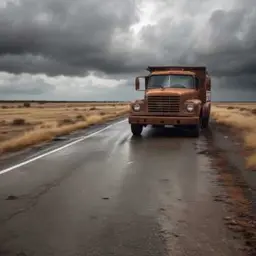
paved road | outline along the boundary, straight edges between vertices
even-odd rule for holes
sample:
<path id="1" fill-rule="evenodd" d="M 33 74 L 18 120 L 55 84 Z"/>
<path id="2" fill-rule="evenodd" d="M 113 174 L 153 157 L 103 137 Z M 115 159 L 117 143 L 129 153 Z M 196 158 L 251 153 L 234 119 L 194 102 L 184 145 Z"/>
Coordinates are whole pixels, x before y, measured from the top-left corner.
<path id="1" fill-rule="evenodd" d="M 206 155 L 197 153 L 207 148 L 207 139 L 203 136 L 198 139 L 186 137 L 185 134 L 179 134 L 174 130 L 161 131 L 150 128 L 146 128 L 141 139 L 133 139 L 127 121 L 115 125 L 89 138 L 13 170 L 0 175 L 0 255 L 17 256 L 45 256 L 49 255 L 60 256 L 110 256 L 158 256 L 175 255 L 179 256 L 244 255 L 236 249 L 241 245 L 224 226 L 223 219 L 226 214 L 220 202 L 215 202 L 212 197 L 221 190 L 215 183 L 215 171 L 211 167 L 211 159 Z"/>

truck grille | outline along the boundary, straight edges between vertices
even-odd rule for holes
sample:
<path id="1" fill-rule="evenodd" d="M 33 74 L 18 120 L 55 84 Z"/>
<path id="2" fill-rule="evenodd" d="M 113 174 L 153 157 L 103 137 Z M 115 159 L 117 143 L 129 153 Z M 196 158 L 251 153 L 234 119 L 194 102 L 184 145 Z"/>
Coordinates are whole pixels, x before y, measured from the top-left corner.
<path id="1" fill-rule="evenodd" d="M 180 96 L 148 96 L 148 112 L 153 113 L 160 112 L 164 112 L 175 113 L 179 112 L 180 108 Z"/>

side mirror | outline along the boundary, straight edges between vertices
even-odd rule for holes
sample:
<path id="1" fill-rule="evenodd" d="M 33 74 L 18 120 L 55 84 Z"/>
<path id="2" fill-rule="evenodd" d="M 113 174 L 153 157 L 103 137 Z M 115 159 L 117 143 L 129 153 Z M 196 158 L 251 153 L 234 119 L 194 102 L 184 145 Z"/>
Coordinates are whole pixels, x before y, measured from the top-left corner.
<path id="1" fill-rule="evenodd" d="M 139 90 L 140 88 L 140 84 L 139 77 L 136 77 L 135 80 L 135 90 Z"/>
<path id="2" fill-rule="evenodd" d="M 137 91 L 143 91 L 146 89 L 142 89 L 140 90 L 140 79 L 143 79 L 144 81 L 144 88 L 145 88 L 146 78 L 145 76 L 138 76 L 140 77 L 136 77 L 135 80 L 135 90 Z"/>

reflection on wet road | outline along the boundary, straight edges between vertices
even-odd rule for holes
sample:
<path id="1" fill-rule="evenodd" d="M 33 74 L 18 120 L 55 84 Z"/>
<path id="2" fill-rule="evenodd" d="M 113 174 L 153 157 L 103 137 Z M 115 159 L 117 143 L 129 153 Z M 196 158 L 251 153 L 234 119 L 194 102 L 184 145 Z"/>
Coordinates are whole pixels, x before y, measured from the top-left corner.
<path id="1" fill-rule="evenodd" d="M 224 211 L 220 205 L 213 201 L 213 196 L 220 188 L 214 185 L 215 171 L 210 168 L 210 157 L 197 153 L 207 148 L 207 139 L 202 135 L 199 139 L 191 138 L 184 133 L 173 129 L 160 130 L 149 128 L 145 129 L 141 138 L 132 138 L 128 122 L 123 122 L 81 142 L 5 174 L 0 177 L 0 255 L 31 255 L 35 256 L 58 255 L 82 255 L 95 256 L 102 255 L 135 256 L 194 255 L 198 256 L 209 255 L 243 255 L 238 249 L 239 242 L 233 240 L 223 224 Z M 10 195 L 14 195 L 15 200 L 4 200 Z"/>

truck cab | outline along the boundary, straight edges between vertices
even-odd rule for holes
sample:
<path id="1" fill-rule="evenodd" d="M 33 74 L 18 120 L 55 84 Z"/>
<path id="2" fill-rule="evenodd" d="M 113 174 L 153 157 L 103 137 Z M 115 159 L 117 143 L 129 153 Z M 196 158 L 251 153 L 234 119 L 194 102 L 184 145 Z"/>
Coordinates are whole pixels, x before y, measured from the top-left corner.
<path id="1" fill-rule="evenodd" d="M 207 128 L 209 122 L 211 102 L 211 79 L 205 67 L 171 66 L 150 66 L 146 69 L 150 73 L 146 76 L 139 76 L 135 78 L 135 89 L 145 91 L 143 99 L 137 100 L 130 104 L 129 122 L 133 135 L 139 136 L 147 125 L 158 126 L 172 125 L 176 127 L 185 127 L 191 130 L 193 136 L 198 137 L 202 128 Z M 144 81 L 144 85 L 142 89 L 140 83 L 142 78 Z"/>

